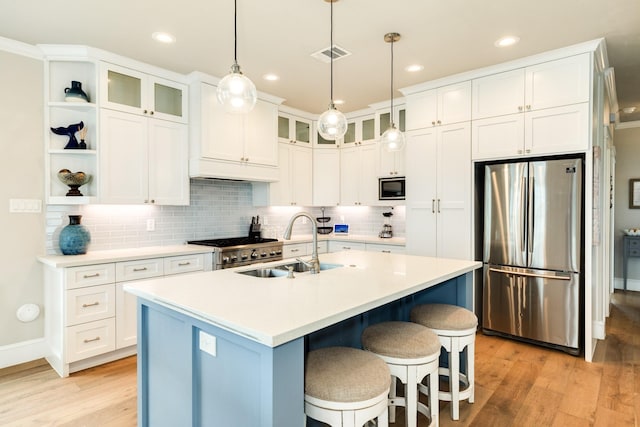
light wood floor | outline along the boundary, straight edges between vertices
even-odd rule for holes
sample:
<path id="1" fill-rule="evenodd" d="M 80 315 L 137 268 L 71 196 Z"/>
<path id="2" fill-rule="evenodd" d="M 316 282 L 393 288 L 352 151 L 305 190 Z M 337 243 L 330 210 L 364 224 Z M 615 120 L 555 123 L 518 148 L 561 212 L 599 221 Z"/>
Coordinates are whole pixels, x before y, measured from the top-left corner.
<path id="1" fill-rule="evenodd" d="M 556 351 L 495 337 L 478 335 L 476 343 L 476 400 L 474 404 L 461 403 L 461 421 L 450 421 L 448 404 L 441 404 L 441 426 L 536 426 L 613 426 L 617 427 L 640 426 L 640 292 L 615 292 L 607 329 L 607 339 L 599 344 L 594 363 Z M 62 380 L 43 360 L 0 370 L 0 426 L 102 426 L 127 427 L 136 425 L 136 359 L 132 357 L 74 374 Z M 395 426 L 402 425 L 402 410 L 399 411 Z M 420 417 L 420 426 L 427 426 L 427 419 Z"/>

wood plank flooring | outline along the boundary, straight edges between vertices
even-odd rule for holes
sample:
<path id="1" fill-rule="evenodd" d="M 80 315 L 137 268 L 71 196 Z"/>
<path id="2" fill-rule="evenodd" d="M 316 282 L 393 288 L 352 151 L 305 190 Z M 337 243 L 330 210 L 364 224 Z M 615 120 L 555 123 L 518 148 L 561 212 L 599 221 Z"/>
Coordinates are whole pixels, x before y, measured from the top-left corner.
<path id="1" fill-rule="evenodd" d="M 593 363 L 556 351 L 500 338 L 478 334 L 476 342 L 476 398 L 474 404 L 462 403 L 459 422 L 450 420 L 448 404 L 441 404 L 441 426 L 496 426 L 564 426 L 591 426 L 640 427 L 640 292 L 616 292 L 613 296 L 606 341 L 600 342 Z M 132 357 L 73 374 L 63 380 L 42 360 L 0 370 L 0 426 L 128 427 L 136 425 L 136 358 Z M 401 408 L 394 426 L 404 425 Z M 419 417 L 419 426 L 427 426 L 427 418 Z"/>

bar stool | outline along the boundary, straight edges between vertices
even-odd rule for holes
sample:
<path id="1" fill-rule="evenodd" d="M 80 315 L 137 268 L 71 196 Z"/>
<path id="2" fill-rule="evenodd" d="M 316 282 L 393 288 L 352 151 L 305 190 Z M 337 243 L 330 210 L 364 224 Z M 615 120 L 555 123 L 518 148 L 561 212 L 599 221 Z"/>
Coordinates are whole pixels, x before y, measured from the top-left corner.
<path id="1" fill-rule="evenodd" d="M 425 327 L 414 323 L 394 321 L 375 324 L 366 328 L 361 337 L 363 348 L 375 354 L 386 362 L 393 377 L 389 398 L 390 421 L 395 423 L 395 406 L 405 406 L 406 425 L 412 427 L 417 426 L 417 413 L 419 412 L 430 418 L 430 426 L 439 426 L 438 394 L 438 361 L 441 347 L 437 335 Z M 435 392 L 429 393 L 428 407 L 418 401 L 418 385 L 429 375 L 429 388 Z M 400 380 L 405 386 L 404 398 L 396 396 L 395 390 L 396 378 Z"/>
<path id="2" fill-rule="evenodd" d="M 459 420 L 459 404 L 460 400 L 466 400 L 470 403 L 474 403 L 474 372 L 475 338 L 478 321 L 474 313 L 462 307 L 445 304 L 424 304 L 413 308 L 410 315 L 411 321 L 427 327 L 437 334 L 441 344 L 448 353 L 449 368 L 440 367 L 439 371 L 440 375 L 448 377 L 449 391 L 439 391 L 439 400 L 451 401 L 451 416 L 453 420 Z M 467 374 L 460 373 L 460 355 L 466 346 L 466 356 Z M 460 390 L 461 381 L 466 388 Z M 425 391 L 419 387 L 420 391 Z"/>
<path id="3" fill-rule="evenodd" d="M 387 399 L 390 383 L 390 372 L 384 361 L 372 354 L 363 350 L 346 347 L 329 347 L 308 352 L 305 366 L 305 415 L 334 427 L 361 427 L 368 421 L 377 418 L 377 427 L 388 427 Z"/>

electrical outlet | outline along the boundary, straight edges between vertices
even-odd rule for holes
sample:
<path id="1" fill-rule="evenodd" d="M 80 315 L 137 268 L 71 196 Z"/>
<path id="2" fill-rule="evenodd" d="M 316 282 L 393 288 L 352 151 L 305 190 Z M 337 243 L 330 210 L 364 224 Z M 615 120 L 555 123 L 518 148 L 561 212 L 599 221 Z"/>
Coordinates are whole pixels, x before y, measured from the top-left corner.
<path id="1" fill-rule="evenodd" d="M 149 231 L 155 231 L 155 219 L 151 218 L 149 219 L 147 219 L 146 226 L 146 230 Z"/>
<path id="2" fill-rule="evenodd" d="M 216 357 L 216 337 L 208 334 L 202 331 L 199 331 L 199 349 L 209 354 L 214 357 Z"/>

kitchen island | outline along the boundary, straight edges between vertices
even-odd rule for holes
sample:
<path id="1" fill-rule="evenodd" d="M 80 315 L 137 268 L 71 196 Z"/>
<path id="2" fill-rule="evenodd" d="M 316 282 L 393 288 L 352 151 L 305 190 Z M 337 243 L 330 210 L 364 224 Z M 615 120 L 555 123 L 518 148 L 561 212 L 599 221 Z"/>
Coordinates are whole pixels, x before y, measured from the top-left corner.
<path id="1" fill-rule="evenodd" d="M 387 320 L 407 320 L 411 306 L 426 302 L 443 302 L 473 308 L 473 270 L 481 266 L 480 262 L 358 251 L 346 251 L 321 255 L 321 263 L 340 267 L 323 270 L 320 274 L 296 273 L 294 280 L 283 277 L 259 278 L 237 273 L 241 271 L 256 269 L 260 265 L 192 274 L 187 277 L 170 277 L 129 283 L 124 289 L 138 296 L 138 386 L 140 426 L 206 425 L 298 427 L 304 425 L 304 354 L 311 349 L 332 345 L 360 346 L 360 333 L 370 324 Z"/>

